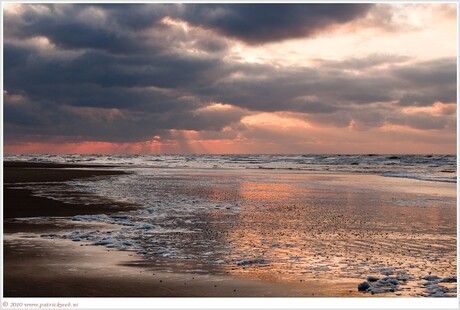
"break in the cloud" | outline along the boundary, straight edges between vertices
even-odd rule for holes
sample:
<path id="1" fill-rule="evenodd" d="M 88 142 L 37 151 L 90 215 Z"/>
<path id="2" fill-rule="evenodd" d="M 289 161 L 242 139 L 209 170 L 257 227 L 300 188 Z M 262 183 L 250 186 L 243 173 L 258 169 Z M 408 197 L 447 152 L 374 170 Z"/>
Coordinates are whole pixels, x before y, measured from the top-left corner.
<path id="1" fill-rule="evenodd" d="M 4 4 L 4 146 L 6 152 L 85 152 L 148 153 L 152 152 L 269 153 L 333 153 L 456 152 L 456 4 L 131 4 Z M 438 42 L 441 48 L 432 50 L 432 42 Z"/>

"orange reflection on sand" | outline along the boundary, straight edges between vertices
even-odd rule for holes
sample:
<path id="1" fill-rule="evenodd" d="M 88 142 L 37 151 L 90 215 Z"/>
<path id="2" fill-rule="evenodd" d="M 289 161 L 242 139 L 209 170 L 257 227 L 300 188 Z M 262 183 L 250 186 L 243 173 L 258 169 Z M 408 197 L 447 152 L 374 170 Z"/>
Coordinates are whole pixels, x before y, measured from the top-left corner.
<path id="1" fill-rule="evenodd" d="M 381 276 L 379 270 L 388 266 L 418 279 L 429 272 L 443 276 L 456 273 L 455 208 L 451 199 L 444 201 L 424 195 L 374 190 L 374 186 L 391 184 L 392 179 L 355 176 L 324 175 L 320 176 L 282 175 L 276 173 L 278 178 L 255 182 L 244 181 L 240 183 L 238 195 L 241 199 L 241 211 L 225 235 L 226 241 L 233 249 L 224 259 L 231 261 L 226 270 L 235 275 L 272 281 L 295 281 L 317 279 L 339 280 L 350 279 L 361 281 L 369 275 Z M 347 184 L 356 178 L 376 184 L 365 185 L 368 190 L 348 188 Z M 330 189 L 303 185 L 319 184 L 327 179 L 335 186 Z M 394 180 L 397 184 L 412 182 L 405 180 Z M 346 187 L 340 189 L 333 179 Z M 406 291 L 403 296 L 413 292 Z M 215 213 L 216 217 L 223 215 Z"/>
<path id="2" fill-rule="evenodd" d="M 251 205 L 255 203 L 259 205 L 261 204 L 267 207 L 274 203 L 278 204 L 284 201 L 292 201 L 295 197 L 297 191 L 295 187 L 289 184 L 277 183 L 249 182 L 241 182 L 240 185 L 241 190 L 239 194 L 245 202 L 249 205 Z"/>

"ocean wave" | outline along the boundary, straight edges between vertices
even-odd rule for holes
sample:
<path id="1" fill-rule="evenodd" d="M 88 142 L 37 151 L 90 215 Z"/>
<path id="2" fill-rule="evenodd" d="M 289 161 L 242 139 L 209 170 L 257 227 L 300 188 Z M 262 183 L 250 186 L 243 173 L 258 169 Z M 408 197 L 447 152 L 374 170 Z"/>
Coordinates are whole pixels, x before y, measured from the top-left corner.
<path id="1" fill-rule="evenodd" d="M 250 155 L 246 154 L 220 155 L 112 155 L 94 154 L 82 155 L 72 154 L 64 155 L 42 154 L 11 155 L 5 154 L 4 161 L 22 161 L 54 163 L 83 163 L 87 165 L 116 165 L 128 167 L 173 168 L 206 169 L 216 168 L 231 169 L 257 169 L 303 171 L 330 172 L 371 173 L 392 177 L 398 177 L 439 182 L 456 182 L 456 155 L 403 155 L 399 154 L 387 155 L 368 154 L 364 155 L 344 154 L 330 155 L 324 154 L 314 155 L 310 154 L 300 155 Z"/>

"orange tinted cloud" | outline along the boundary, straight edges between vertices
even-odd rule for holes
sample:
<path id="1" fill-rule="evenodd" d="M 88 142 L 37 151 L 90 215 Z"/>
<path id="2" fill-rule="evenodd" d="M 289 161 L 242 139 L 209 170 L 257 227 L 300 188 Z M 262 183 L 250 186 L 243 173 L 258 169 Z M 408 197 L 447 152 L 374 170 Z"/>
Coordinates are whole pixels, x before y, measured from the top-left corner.
<path id="1" fill-rule="evenodd" d="M 198 133 L 177 132 L 181 139 L 161 142 L 155 140 L 143 142 L 127 143 L 97 142 L 89 141 L 66 143 L 54 143 L 38 142 L 11 144 L 4 145 L 4 153 L 9 154 L 31 154 L 42 153 L 65 154 L 175 154 L 218 154 L 269 153 L 273 154 L 300 153 L 306 154 L 313 153 L 337 153 L 338 148 L 343 153 L 423 153 L 447 153 L 452 154 L 456 153 L 455 133 L 444 131 L 442 135 L 438 132 L 432 132 L 414 129 L 406 126 L 388 124 L 380 128 L 366 131 L 357 131 L 352 128 L 320 128 L 311 127 L 307 130 L 300 130 L 296 126 L 279 131 L 276 127 L 249 127 L 245 129 L 244 136 L 241 132 L 238 139 L 208 139 L 201 137 Z"/>
<path id="2" fill-rule="evenodd" d="M 431 106 L 420 107 L 414 106 L 405 107 L 400 111 L 403 113 L 408 114 L 412 114 L 421 112 L 428 113 L 434 116 L 447 115 L 452 115 L 456 114 L 456 103 L 451 103 L 445 104 L 440 102 L 436 102 Z"/>

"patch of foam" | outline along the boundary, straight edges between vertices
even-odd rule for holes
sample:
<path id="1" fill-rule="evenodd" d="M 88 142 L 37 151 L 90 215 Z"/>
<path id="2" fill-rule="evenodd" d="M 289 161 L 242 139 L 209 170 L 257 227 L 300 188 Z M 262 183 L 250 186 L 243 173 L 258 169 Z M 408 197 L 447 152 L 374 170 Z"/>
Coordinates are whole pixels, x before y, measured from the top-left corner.
<path id="1" fill-rule="evenodd" d="M 91 222 L 95 221 L 99 222 L 106 221 L 108 218 L 108 216 L 104 214 L 98 214 L 96 215 L 77 215 L 72 217 L 72 221 Z"/>

